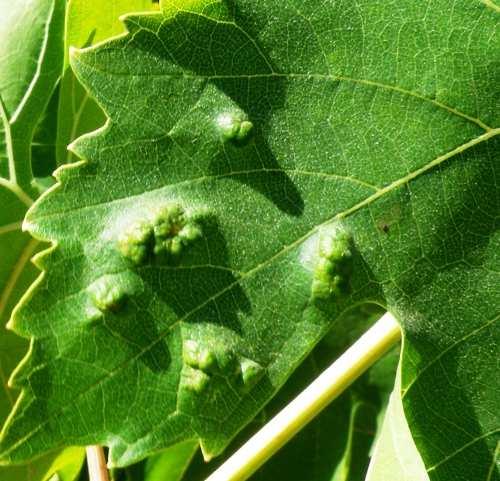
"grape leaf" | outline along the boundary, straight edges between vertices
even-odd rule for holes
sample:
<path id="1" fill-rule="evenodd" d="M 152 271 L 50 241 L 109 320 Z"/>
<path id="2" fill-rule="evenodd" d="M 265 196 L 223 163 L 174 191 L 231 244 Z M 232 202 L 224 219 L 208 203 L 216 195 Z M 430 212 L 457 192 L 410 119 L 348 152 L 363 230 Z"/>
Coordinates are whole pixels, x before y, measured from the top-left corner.
<path id="1" fill-rule="evenodd" d="M 0 468 L 0 481 L 74 481 L 78 476 L 85 458 L 85 451 L 81 448 L 67 448 L 55 454 L 45 456 L 33 463 L 26 465 Z"/>
<path id="2" fill-rule="evenodd" d="M 30 356 L 18 369 L 16 379 L 24 394 L 5 430 L 1 446 L 3 460 L 20 461 L 65 443 L 109 445 L 111 465 L 124 466 L 180 440 L 199 439 L 206 458 L 219 454 L 236 434 L 276 392 L 343 311 L 357 302 L 372 301 L 385 306 L 401 320 L 405 337 L 401 374 L 406 418 L 431 480 L 492 479 L 494 455 L 498 439 L 497 389 L 489 380 L 499 366 L 491 347 L 498 344 L 499 259 L 498 218 L 498 68 L 498 9 L 492 2 L 439 0 L 425 4 L 408 0 L 397 2 L 199 1 L 164 3 L 164 13 L 126 17 L 129 35 L 74 55 L 73 65 L 78 77 L 110 117 L 104 128 L 79 140 L 72 149 L 87 162 L 59 170 L 59 184 L 29 211 L 26 225 L 35 236 L 58 244 L 38 259 L 38 266 L 46 271 L 31 297 L 16 313 L 11 326 L 20 334 L 34 339 Z"/>
<path id="3" fill-rule="evenodd" d="M 399 372 L 394 391 L 391 395 L 381 432 L 376 444 L 367 475 L 366 481 L 429 481 L 429 478 L 411 435 L 405 416 L 401 399 L 400 378 Z"/>
<path id="4" fill-rule="evenodd" d="M 125 469 L 126 470 L 117 470 L 117 474 L 112 481 L 134 481 L 138 480 L 145 481 L 180 481 L 184 479 L 184 474 L 192 459 L 197 447 L 195 441 L 187 441 L 172 446 L 162 452 L 152 455 L 142 462 Z"/>

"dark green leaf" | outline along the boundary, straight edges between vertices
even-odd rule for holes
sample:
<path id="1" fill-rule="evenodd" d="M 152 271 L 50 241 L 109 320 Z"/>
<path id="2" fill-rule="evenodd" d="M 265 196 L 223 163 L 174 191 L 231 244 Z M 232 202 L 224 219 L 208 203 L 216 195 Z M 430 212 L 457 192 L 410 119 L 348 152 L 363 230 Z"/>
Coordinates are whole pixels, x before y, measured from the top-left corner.
<path id="1" fill-rule="evenodd" d="M 490 376 L 499 369 L 493 346 L 498 345 L 499 265 L 498 213 L 499 56 L 498 9 L 492 2 L 470 1 L 398 2 L 201 1 L 169 2 L 163 14 L 127 17 L 129 35 L 75 55 L 73 68 L 110 118 L 104 129 L 79 140 L 74 149 L 87 163 L 59 171 L 60 186 L 38 202 L 28 215 L 28 226 L 35 236 L 58 243 L 38 264 L 48 272 L 36 292 L 17 314 L 13 324 L 19 334 L 34 338 L 31 356 L 16 377 L 25 394 L 3 435 L 2 457 L 16 462 L 67 443 L 102 443 L 110 446 L 112 465 L 126 465 L 179 440 L 199 439 L 206 456 L 218 455 L 276 392 L 331 326 L 337 316 L 355 303 L 371 300 L 385 306 L 401 319 L 405 334 L 402 369 L 405 415 L 432 481 L 491 479 L 498 434 L 498 390 Z"/>

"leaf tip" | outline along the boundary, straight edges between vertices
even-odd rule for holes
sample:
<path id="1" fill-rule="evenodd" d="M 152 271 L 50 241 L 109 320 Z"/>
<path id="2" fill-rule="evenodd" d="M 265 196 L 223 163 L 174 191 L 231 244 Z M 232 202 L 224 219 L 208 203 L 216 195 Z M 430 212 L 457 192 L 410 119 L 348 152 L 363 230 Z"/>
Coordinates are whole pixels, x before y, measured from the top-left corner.
<path id="1" fill-rule="evenodd" d="M 200 439 L 199 443 L 202 455 L 205 462 L 207 463 L 214 459 L 215 458 L 217 454 L 213 452 L 213 451 L 208 445 L 206 441 L 202 439 Z"/>
<path id="2" fill-rule="evenodd" d="M 69 49 L 69 54 L 70 62 L 73 61 L 77 61 L 81 55 L 81 51 L 79 48 L 72 46 L 70 46 Z"/>
<path id="3" fill-rule="evenodd" d="M 13 317 L 10 317 L 8 321 L 5 326 L 6 329 L 10 331 L 15 331 L 15 325 Z M 8 384 L 10 388 L 10 379 L 8 383 Z"/>

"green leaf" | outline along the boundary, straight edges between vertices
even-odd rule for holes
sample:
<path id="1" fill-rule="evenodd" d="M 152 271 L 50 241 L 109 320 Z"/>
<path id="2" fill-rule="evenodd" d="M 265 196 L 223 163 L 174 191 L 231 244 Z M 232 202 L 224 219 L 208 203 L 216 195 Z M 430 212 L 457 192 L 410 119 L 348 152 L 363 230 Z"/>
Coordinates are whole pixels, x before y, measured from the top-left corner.
<path id="1" fill-rule="evenodd" d="M 422 460 L 413 440 L 404 413 L 401 395 L 400 375 L 398 374 L 394 390 L 391 395 L 381 432 L 376 444 L 367 475 L 366 481 L 430 481 Z"/>
<path id="2" fill-rule="evenodd" d="M 159 454 L 154 455 L 148 459 L 145 465 L 144 481 L 180 481 L 195 451 L 196 445 L 191 441 L 187 441 L 173 446 L 164 452 Z"/>
<path id="3" fill-rule="evenodd" d="M 405 335 L 402 368 L 403 403 L 410 430 L 432 481 L 491 479 L 500 423 L 492 408 L 498 404 L 497 387 L 490 380 L 498 365 L 490 347 L 497 344 L 499 243 L 497 224 L 498 133 L 498 11 L 491 2 L 438 0 L 425 4 L 411 0 L 388 2 L 210 1 L 166 2 L 164 13 L 127 17 L 129 35 L 74 55 L 76 74 L 110 117 L 104 128 L 77 141 L 73 150 L 87 162 L 59 170 L 59 184 L 28 213 L 27 225 L 36 237 L 58 243 L 37 262 L 47 273 L 32 296 L 17 312 L 12 326 L 23 336 L 35 338 L 30 358 L 17 371 L 16 381 L 25 394 L 2 434 L 2 459 L 16 462 L 67 443 L 109 445 L 111 465 L 122 467 L 181 440 L 199 439 L 206 457 L 217 456 L 277 391 L 344 310 L 359 302 L 372 301 L 387 307 L 401 320 Z"/>
<path id="4" fill-rule="evenodd" d="M 117 481 L 181 481 L 195 453 L 197 447 L 197 443 L 193 441 L 187 441 L 175 445 L 159 453 L 153 455 L 142 462 L 132 466 L 124 470 L 118 470 L 112 480 Z"/>
<path id="5" fill-rule="evenodd" d="M 85 450 L 80 448 L 67 448 L 59 453 L 52 455 L 45 456 L 33 463 L 27 465 L 12 467 L 4 467 L 0 468 L 0 481 L 74 481 L 78 476 L 85 458 Z"/>
<path id="6" fill-rule="evenodd" d="M 50 177 L 57 166 L 56 161 L 56 146 L 57 132 L 60 85 L 58 85 L 55 90 L 50 99 L 46 109 L 43 113 L 35 130 L 31 147 L 31 160 L 33 175 L 37 178 L 43 178 Z"/>
<path id="7" fill-rule="evenodd" d="M 14 2 L 7 0 L 0 0 L 0 8 L 3 18 L 0 24 L 0 95 L 2 102 L 2 123 L 0 127 L 0 174 L 17 184 L 29 193 L 35 194 L 32 184 L 31 149 L 31 141 L 40 116 L 46 107 L 62 69 L 62 48 L 64 25 L 65 0 L 21 0 Z"/>
<path id="8" fill-rule="evenodd" d="M 127 12 L 148 11 L 157 8 L 157 4 L 152 3 L 151 0 L 115 0 L 109 3 L 103 8 L 102 1 L 94 0 L 68 0 L 66 19 L 65 58 L 64 73 L 61 83 L 57 132 L 57 165 L 61 165 L 79 160 L 66 148 L 69 144 L 81 135 L 95 130 L 105 122 L 105 116 L 102 111 L 86 90 L 82 87 L 69 67 L 68 59 L 69 47 L 85 47 L 124 32 L 123 24 L 119 21 L 119 17 Z"/>
<path id="9" fill-rule="evenodd" d="M 97 43 L 124 32 L 123 24 L 118 18 L 125 13 L 149 11 L 157 8 L 151 0 L 115 0 L 107 5 L 103 8 L 102 3 L 97 0 L 68 0 L 67 17 L 66 45 L 69 47 L 75 47 L 80 48 L 88 43 L 90 35 L 92 38 L 92 42 Z M 68 57 L 66 57 L 65 65 L 68 66 Z"/>

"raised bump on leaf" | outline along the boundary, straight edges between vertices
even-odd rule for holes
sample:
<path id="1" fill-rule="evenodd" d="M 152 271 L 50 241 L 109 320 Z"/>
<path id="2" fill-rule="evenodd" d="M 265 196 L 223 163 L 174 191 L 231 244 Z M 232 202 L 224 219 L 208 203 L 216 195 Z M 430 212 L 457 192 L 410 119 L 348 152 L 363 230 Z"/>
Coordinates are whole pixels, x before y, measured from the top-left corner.
<path id="1" fill-rule="evenodd" d="M 90 295 L 95 306 L 101 311 L 110 311 L 117 310 L 121 307 L 128 296 L 128 294 L 122 285 L 117 284 L 113 278 L 114 276 L 107 275 L 102 277 L 92 284 L 88 289 Z"/>
<path id="2" fill-rule="evenodd" d="M 348 288 L 352 267 L 352 237 L 349 231 L 339 222 L 335 222 L 322 227 L 317 234 L 311 237 L 304 245 L 300 255 L 302 263 L 312 274 L 311 296 L 313 300 L 325 300 L 345 294 Z"/>
<path id="3" fill-rule="evenodd" d="M 173 202 L 153 209 L 143 218 L 136 219 L 128 225 L 118 239 L 118 247 L 121 253 L 135 264 L 143 264 L 151 255 L 166 255 L 172 257 L 178 256 L 186 246 L 202 235 L 201 227 L 197 221 L 197 216 L 192 213 L 188 213 L 180 204 Z"/>
<path id="4" fill-rule="evenodd" d="M 238 142 L 241 142 L 248 139 L 253 129 L 253 125 L 244 113 L 239 111 L 235 111 L 233 112 L 226 112 L 219 115 L 216 120 L 217 127 L 221 135 L 224 140 L 230 140 Z"/>
<path id="5" fill-rule="evenodd" d="M 318 260 L 314 272 L 314 276 L 312 286 L 312 292 L 313 298 L 319 298 L 324 299 L 344 293 L 347 285 L 351 269 L 352 259 L 352 238 L 350 234 L 344 227 L 339 224 L 335 224 L 320 231 L 318 243 Z"/>
<path id="6" fill-rule="evenodd" d="M 120 311 L 127 299 L 141 291 L 141 282 L 137 276 L 131 272 L 125 272 L 117 274 L 108 274 L 104 275 L 88 286 L 87 291 L 90 297 L 91 305 L 87 307 L 87 320 L 94 321 L 101 317 L 103 313 Z"/>
<path id="7" fill-rule="evenodd" d="M 216 360 L 215 354 L 210 350 L 206 348 L 201 347 L 198 342 L 192 340 L 188 340 L 184 342 L 183 349 L 183 359 L 186 364 L 192 368 L 199 369 L 203 371 L 207 371 L 214 367 Z"/>
<path id="8" fill-rule="evenodd" d="M 148 221 L 138 221 L 130 226 L 123 234 L 120 238 L 118 242 L 119 249 L 122 254 L 136 264 L 140 264 L 144 262 L 148 255 L 150 241 L 152 237 L 152 227 Z"/>
<path id="9" fill-rule="evenodd" d="M 184 373 L 182 382 L 184 387 L 189 390 L 193 391 L 197 393 L 201 393 L 207 386 L 210 380 L 210 376 L 204 372 L 200 370 L 186 367 Z"/>
<path id="10" fill-rule="evenodd" d="M 258 363 L 250 359 L 246 358 L 242 358 L 240 362 L 241 373 L 242 379 L 244 386 L 248 389 L 254 386 L 257 382 L 264 374 L 264 368 Z"/>

